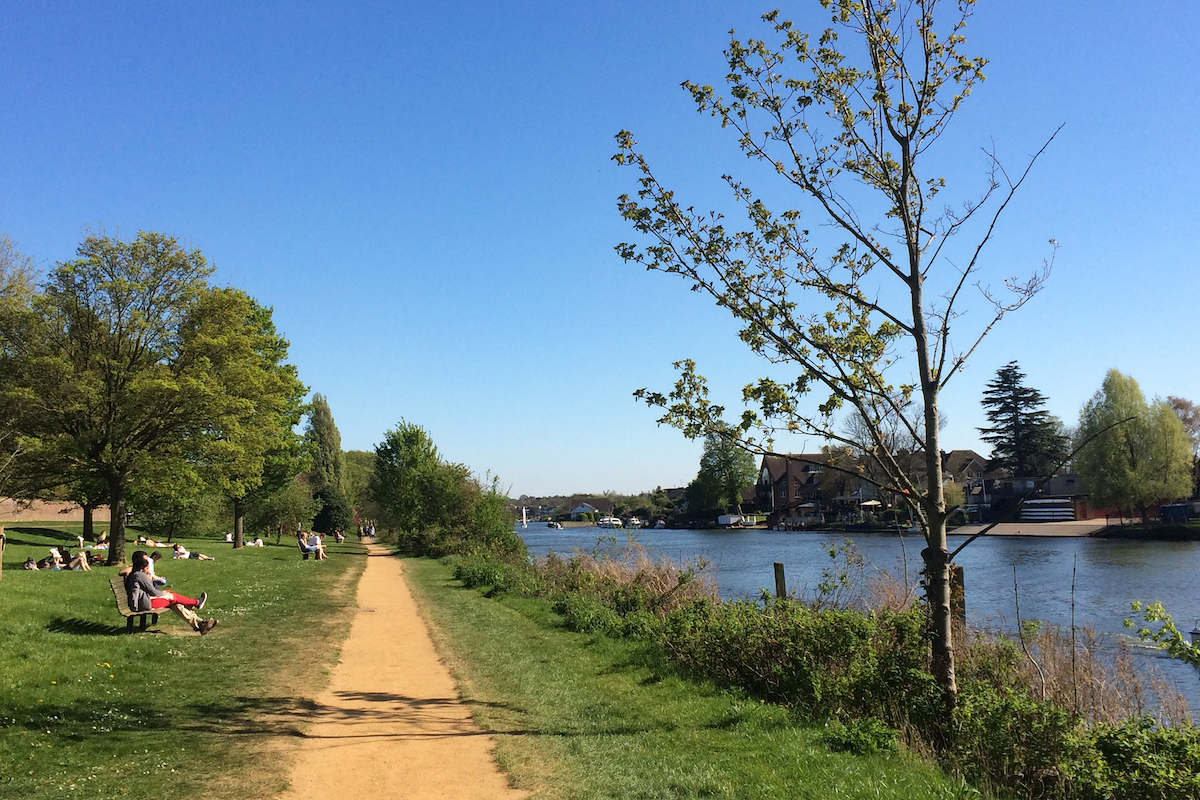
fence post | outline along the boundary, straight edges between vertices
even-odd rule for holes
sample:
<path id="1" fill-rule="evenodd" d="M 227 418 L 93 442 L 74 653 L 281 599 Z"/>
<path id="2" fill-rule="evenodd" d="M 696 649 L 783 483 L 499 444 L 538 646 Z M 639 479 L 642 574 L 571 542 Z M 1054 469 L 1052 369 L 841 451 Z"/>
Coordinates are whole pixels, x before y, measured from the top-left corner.
<path id="1" fill-rule="evenodd" d="M 776 591 L 776 597 L 781 598 L 786 597 L 786 585 L 784 567 L 783 562 L 774 562 L 774 571 Z"/>

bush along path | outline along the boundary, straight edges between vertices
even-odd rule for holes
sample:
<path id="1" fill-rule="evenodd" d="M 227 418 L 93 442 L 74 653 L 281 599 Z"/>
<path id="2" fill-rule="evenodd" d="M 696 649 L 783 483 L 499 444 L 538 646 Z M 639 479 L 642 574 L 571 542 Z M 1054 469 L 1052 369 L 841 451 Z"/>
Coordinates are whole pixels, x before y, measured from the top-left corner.
<path id="1" fill-rule="evenodd" d="M 325 800 L 338 797 L 489 799 L 522 798 L 527 795 L 510 788 L 492 760 L 492 739 L 472 721 L 470 708 L 460 700 L 449 672 L 440 660 L 405 582 L 403 562 L 383 547 L 369 546 L 368 564 L 358 585 L 358 611 L 329 684 L 299 721 L 301 728 L 286 800 Z"/>

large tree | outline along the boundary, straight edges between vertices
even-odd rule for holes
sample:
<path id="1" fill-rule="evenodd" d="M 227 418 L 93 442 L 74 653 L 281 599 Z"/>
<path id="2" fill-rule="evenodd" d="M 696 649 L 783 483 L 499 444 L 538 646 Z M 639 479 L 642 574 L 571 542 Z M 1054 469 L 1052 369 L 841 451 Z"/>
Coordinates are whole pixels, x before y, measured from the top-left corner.
<path id="1" fill-rule="evenodd" d="M 344 460 L 339 432 L 326 398 L 319 393 L 313 395 L 305 437 L 312 455 L 312 466 L 308 477 L 314 496 L 320 501 L 320 509 L 313 523 L 315 529 L 322 532 L 332 532 L 335 528 L 347 528 L 352 521 L 352 511 L 346 495 L 344 477 Z"/>
<path id="2" fill-rule="evenodd" d="M 926 534 L 925 567 L 931 616 L 933 669 L 950 707 L 956 702 L 945 503 L 940 463 L 939 398 L 983 336 L 1004 316 L 1032 298 L 1049 275 L 1049 260 L 1025 281 L 1006 279 L 1004 295 L 983 290 L 988 313 L 964 341 L 954 343 L 968 287 L 981 282 L 982 254 L 1002 213 L 1031 167 L 1008 173 L 990 150 L 983 153 L 989 167 L 981 194 L 957 207 L 942 204 L 946 181 L 926 164 L 961 105 L 983 77 L 985 59 L 965 54 L 963 33 L 974 2 L 940 3 L 935 0 L 820 0 L 833 25 L 814 38 L 773 12 L 763 16 L 777 42 L 732 38 L 727 51 L 729 97 L 701 83 L 684 82 L 698 109 L 735 134 L 742 153 L 781 181 L 784 192 L 760 194 L 732 176 L 723 177 L 749 223 L 737 230 L 727 229 L 723 214 L 696 212 L 661 184 L 628 131 L 619 132 L 616 160 L 641 172 L 637 197 L 621 196 L 618 210 L 650 243 L 617 247 L 622 258 L 681 278 L 734 314 L 743 342 L 776 367 L 742 391 L 747 407 L 738 422 L 745 447 L 772 453 L 779 431 L 813 437 L 877 459 L 882 474 L 868 478 L 884 492 L 906 497 Z M 679 361 L 680 377 L 670 394 L 642 390 L 638 396 L 666 410 L 661 420 L 701 437 L 728 424 L 692 360 Z M 908 454 L 894 452 L 886 428 L 902 424 L 925 463 L 922 480 L 915 479 Z M 854 439 L 833 423 L 840 408 L 862 417 L 866 440 Z M 823 229 L 813 235 L 792 195 L 815 211 Z M 913 422 L 907 412 L 915 406 L 922 416 Z"/>
<path id="3" fill-rule="evenodd" d="M 36 271 L 33 259 L 22 252 L 15 242 L 6 234 L 0 234 L 0 376 L 12 373 L 11 358 L 16 355 L 12 346 L 28 335 L 27 327 L 33 319 L 29 307 L 33 296 Z M 16 410 L 0 393 L 0 492 L 7 494 L 12 493 L 8 481 L 18 457 L 26 447 L 16 423 Z"/>
<path id="4" fill-rule="evenodd" d="M 443 460 L 427 431 L 421 426 L 401 420 L 395 429 L 388 431 L 381 443 L 376 446 L 374 471 L 370 480 L 369 493 L 384 511 L 392 523 L 402 530 L 412 533 L 439 526 L 445 527 L 463 523 L 468 505 L 470 471 L 463 465 L 450 463 Z"/>
<path id="5" fill-rule="evenodd" d="M 1022 383 L 1025 377 L 1015 360 L 997 371 L 996 377 L 986 385 L 982 401 L 990 426 L 978 429 L 982 439 L 992 445 L 991 468 L 1008 470 L 1015 477 L 1043 477 L 1060 464 L 1069 452 L 1069 439 L 1062 431 L 1062 423 L 1044 408 L 1046 398 L 1041 392 Z"/>
<path id="6" fill-rule="evenodd" d="M 234 549 L 241 548 L 245 540 L 245 519 L 248 507 L 284 487 L 309 464 L 305 443 L 295 429 L 301 420 L 305 409 L 303 398 L 309 389 L 298 379 L 296 367 L 286 362 L 289 342 L 278 333 L 273 321 L 273 310 L 258 303 L 240 291 L 227 289 L 219 294 L 238 335 L 230 338 L 226 378 L 244 400 L 237 414 L 226 415 L 208 437 L 203 452 L 206 470 L 215 484 L 231 501 L 233 513 Z"/>
<path id="7" fill-rule="evenodd" d="M 1135 379 L 1114 369 L 1108 372 L 1100 389 L 1082 409 L 1076 438 L 1079 443 L 1089 442 L 1075 457 L 1075 466 L 1083 481 L 1093 505 L 1133 509 L 1139 512 L 1144 524 L 1148 522 L 1148 508 L 1160 502 L 1187 496 L 1191 492 L 1192 449 L 1182 423 L 1168 402 L 1158 399 L 1148 404 Z"/>
<path id="8" fill-rule="evenodd" d="M 727 432 L 721 433 L 715 432 L 706 436 L 698 473 L 688 488 L 689 511 L 693 513 L 712 510 L 725 512 L 731 507 L 740 507 L 742 491 L 754 485 L 758 473 L 753 455 L 739 445 L 738 440 Z"/>
<path id="9" fill-rule="evenodd" d="M 132 242 L 103 235 L 88 236 L 78 248 L 77 258 L 57 265 L 29 306 L 31 322 L 22 339 L 4 342 L 11 355 L 0 395 L 17 410 L 20 430 L 37 442 L 30 455 L 59 466 L 63 475 L 104 481 L 112 518 L 109 564 L 124 561 L 126 496 L 131 480 L 159 458 L 198 457 L 194 449 L 210 444 L 215 432 L 252 424 L 258 398 L 245 362 L 247 327 L 233 290 L 211 289 L 206 281 L 212 271 L 200 251 L 183 248 L 173 236 L 141 231 Z"/>
<path id="10" fill-rule="evenodd" d="M 1192 495 L 1193 497 L 1200 488 L 1200 406 L 1184 398 L 1168 395 L 1167 400 L 1179 418 L 1188 437 L 1192 450 L 1193 459 L 1192 478 L 1193 482 Z"/>

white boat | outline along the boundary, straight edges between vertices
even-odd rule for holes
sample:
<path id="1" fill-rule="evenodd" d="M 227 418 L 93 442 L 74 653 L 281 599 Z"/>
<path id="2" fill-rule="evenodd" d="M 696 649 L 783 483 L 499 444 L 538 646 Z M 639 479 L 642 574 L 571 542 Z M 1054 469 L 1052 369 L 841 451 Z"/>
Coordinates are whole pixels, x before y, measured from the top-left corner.
<path id="1" fill-rule="evenodd" d="M 598 527 L 605 528 L 623 528 L 623 523 L 619 518 L 611 516 L 603 516 L 598 523 Z"/>
<path id="2" fill-rule="evenodd" d="M 631 528 L 640 528 L 643 526 L 643 522 L 638 517 L 634 516 L 628 520 L 628 526 Z"/>

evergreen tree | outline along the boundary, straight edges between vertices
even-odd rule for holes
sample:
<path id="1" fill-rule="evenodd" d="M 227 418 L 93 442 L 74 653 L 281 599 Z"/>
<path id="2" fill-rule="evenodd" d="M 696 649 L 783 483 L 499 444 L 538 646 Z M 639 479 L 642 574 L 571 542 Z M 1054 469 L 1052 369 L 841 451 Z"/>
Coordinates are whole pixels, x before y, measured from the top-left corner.
<path id="1" fill-rule="evenodd" d="M 1046 397 L 1037 390 L 1023 384 L 1024 376 L 1015 360 L 997 371 L 996 377 L 987 385 L 982 402 L 991 426 L 978 429 L 982 439 L 992 445 L 991 467 L 1009 470 L 1014 477 L 1043 477 L 1057 466 L 1068 453 L 1068 438 L 1062 433 L 1060 421 L 1044 409 Z"/>

